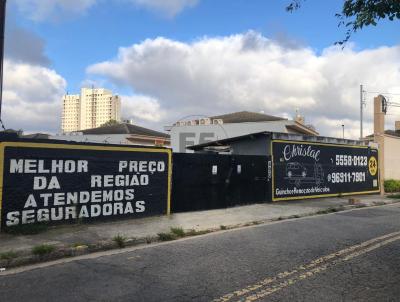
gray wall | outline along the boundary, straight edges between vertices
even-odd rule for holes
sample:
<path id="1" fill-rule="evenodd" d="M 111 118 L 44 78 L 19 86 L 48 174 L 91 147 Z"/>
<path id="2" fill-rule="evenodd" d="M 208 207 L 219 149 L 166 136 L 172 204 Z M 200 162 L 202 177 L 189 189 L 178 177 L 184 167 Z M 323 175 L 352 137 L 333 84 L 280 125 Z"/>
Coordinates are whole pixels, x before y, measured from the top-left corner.
<path id="1" fill-rule="evenodd" d="M 269 137 L 265 136 L 258 136 L 254 138 L 250 137 L 239 141 L 235 141 L 231 143 L 230 144 L 232 150 L 232 154 L 237 155 L 256 155 L 265 156 L 270 155 L 270 141 Z"/>
<path id="2" fill-rule="evenodd" d="M 171 139 L 171 145 L 173 152 L 192 153 L 193 151 L 185 149 L 186 147 L 199 144 L 245 135 L 253 133 L 266 132 L 282 132 L 287 133 L 288 131 L 286 127 L 288 125 L 293 125 L 295 122 L 291 120 L 279 120 L 281 121 L 259 122 L 237 123 L 231 123 L 219 125 L 207 125 L 185 126 L 173 126 L 170 131 Z"/>

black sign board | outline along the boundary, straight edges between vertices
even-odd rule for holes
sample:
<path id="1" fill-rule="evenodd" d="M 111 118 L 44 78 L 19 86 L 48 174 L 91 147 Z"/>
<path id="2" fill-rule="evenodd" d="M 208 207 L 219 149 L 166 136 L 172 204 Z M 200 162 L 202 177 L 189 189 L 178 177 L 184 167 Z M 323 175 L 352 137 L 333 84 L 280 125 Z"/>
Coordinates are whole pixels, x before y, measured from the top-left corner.
<path id="1" fill-rule="evenodd" d="M 3 161 L 0 173 L 2 188 L 2 195 L 0 200 L 1 210 L 1 227 L 4 228 L 33 223 L 46 223 L 50 224 L 65 223 L 77 220 L 82 221 L 89 221 L 128 217 L 134 218 L 165 214 L 169 214 L 170 202 L 171 153 L 169 149 L 82 145 L 29 143 L 19 142 L 5 142 L 0 144 L 0 150 Z"/>
<path id="2" fill-rule="evenodd" d="M 306 142 L 295 142 L 291 141 L 275 140 L 272 144 L 273 166 L 273 183 L 272 188 L 273 200 L 284 200 L 310 198 L 357 194 L 379 192 L 378 154 L 378 150 L 363 146 L 340 145 Z"/>

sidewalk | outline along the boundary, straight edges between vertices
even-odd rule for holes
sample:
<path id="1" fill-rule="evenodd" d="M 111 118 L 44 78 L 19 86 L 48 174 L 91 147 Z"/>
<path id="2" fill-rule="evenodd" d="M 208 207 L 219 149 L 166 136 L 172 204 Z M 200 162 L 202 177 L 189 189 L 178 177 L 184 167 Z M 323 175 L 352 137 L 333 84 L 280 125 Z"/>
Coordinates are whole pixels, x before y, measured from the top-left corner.
<path id="1" fill-rule="evenodd" d="M 125 238 L 124 246 L 155 242 L 159 240 L 158 233 L 169 233 L 171 227 L 179 227 L 193 235 L 227 228 L 231 228 L 291 218 L 296 218 L 316 214 L 320 214 L 354 208 L 394 203 L 400 200 L 388 198 L 376 195 L 353 197 L 359 201 L 354 205 L 349 205 L 349 197 L 316 199 L 250 205 L 224 209 L 173 214 L 169 217 L 165 216 L 92 224 L 82 224 L 66 226 L 52 227 L 42 233 L 34 235 L 18 235 L 0 234 L 0 267 L 7 267 L 88 253 L 117 247 L 115 236 L 120 235 Z M 48 255 L 36 256 L 32 254 L 32 248 L 44 244 L 51 245 L 55 248 Z"/>

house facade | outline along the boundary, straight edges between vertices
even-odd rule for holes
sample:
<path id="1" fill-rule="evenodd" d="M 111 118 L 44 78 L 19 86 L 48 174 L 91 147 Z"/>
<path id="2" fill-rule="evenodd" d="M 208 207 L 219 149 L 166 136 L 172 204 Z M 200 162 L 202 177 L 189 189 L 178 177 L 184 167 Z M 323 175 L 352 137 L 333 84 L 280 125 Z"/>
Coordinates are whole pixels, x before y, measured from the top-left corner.
<path id="1" fill-rule="evenodd" d="M 242 111 L 223 115 L 208 117 L 185 121 L 179 121 L 172 125 L 164 128 L 171 134 L 171 146 L 174 152 L 184 153 L 189 152 L 189 153 L 194 151 L 186 148 L 188 147 L 214 141 L 222 140 L 254 133 L 265 132 L 274 132 L 315 136 L 319 134 L 312 126 L 304 124 L 304 118 L 298 116 L 293 120 L 283 118 L 254 112 Z"/>

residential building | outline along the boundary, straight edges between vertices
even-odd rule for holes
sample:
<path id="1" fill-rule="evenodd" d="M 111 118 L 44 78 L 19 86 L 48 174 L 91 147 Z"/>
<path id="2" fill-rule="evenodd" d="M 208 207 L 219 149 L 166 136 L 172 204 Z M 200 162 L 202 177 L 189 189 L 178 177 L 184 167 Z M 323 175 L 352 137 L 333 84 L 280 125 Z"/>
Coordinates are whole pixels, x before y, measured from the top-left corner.
<path id="1" fill-rule="evenodd" d="M 60 134 L 48 137 L 52 139 L 81 142 L 105 143 L 110 144 L 127 144 L 132 145 L 155 146 L 170 146 L 170 139 L 168 134 L 128 123 L 118 123 L 113 125 L 99 127 L 80 131 Z"/>
<path id="2" fill-rule="evenodd" d="M 259 113 L 244 111 L 222 115 L 200 118 L 200 119 L 185 121 L 179 121 L 172 125 L 164 128 L 171 133 L 171 145 L 174 152 L 194 152 L 186 148 L 190 146 L 202 144 L 209 142 L 241 136 L 253 133 L 266 132 L 274 132 L 316 136 L 318 133 L 313 126 L 305 124 L 303 117 L 297 114 L 293 121 L 285 118 Z"/>
<path id="3" fill-rule="evenodd" d="M 63 132 L 70 132 L 99 127 L 110 120 L 120 121 L 121 101 L 119 96 L 113 95 L 111 91 L 103 88 L 82 88 L 80 95 L 65 95 L 63 98 L 62 125 L 61 127 Z"/>
<path id="4" fill-rule="evenodd" d="M 63 132 L 66 132 L 75 131 L 80 129 L 80 95 L 65 95 L 63 98 L 62 120 L 62 124 L 61 127 Z"/>

